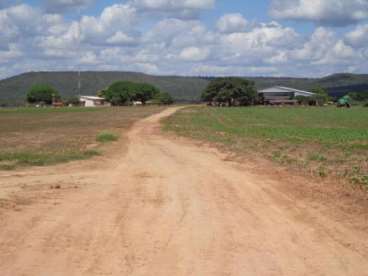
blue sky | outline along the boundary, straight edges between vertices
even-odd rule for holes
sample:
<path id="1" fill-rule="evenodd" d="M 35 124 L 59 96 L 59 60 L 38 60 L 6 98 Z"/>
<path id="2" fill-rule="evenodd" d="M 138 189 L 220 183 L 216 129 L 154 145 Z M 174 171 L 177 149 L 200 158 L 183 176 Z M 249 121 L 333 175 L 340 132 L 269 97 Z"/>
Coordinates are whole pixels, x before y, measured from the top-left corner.
<path id="1" fill-rule="evenodd" d="M 107 0 L 103 1 L 87 0 L 0 0 L 0 79 L 27 71 L 66 70 L 112 70 L 135 71 L 153 74 L 202 75 L 284 76 L 317 77 L 339 72 L 368 73 L 368 1 L 362 0 L 260 0 L 256 1 L 194 0 Z M 77 15 L 80 8 L 81 16 Z"/>

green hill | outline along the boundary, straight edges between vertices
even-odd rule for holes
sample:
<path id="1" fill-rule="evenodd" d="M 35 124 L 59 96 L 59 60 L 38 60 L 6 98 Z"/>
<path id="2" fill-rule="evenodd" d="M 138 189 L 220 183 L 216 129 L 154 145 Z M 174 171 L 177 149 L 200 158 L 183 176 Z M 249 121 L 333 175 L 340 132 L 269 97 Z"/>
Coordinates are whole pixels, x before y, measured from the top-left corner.
<path id="1" fill-rule="evenodd" d="M 0 81 L 0 103 L 20 104 L 24 102 L 25 96 L 29 88 L 34 84 L 39 83 L 48 84 L 56 88 L 63 97 L 67 97 L 74 96 L 79 94 L 84 95 L 95 95 L 98 91 L 107 87 L 115 81 L 122 80 L 137 82 L 145 82 L 156 86 L 162 90 L 170 93 L 178 101 L 193 101 L 198 100 L 198 97 L 209 81 L 198 78 L 192 77 L 160 76 L 153 76 L 139 73 L 127 72 L 81 72 L 81 89 L 79 93 L 78 88 L 78 72 L 33 72 L 19 75 Z"/>
<path id="2" fill-rule="evenodd" d="M 137 82 L 145 82 L 156 86 L 162 90 L 168 92 L 178 101 L 198 101 L 201 93 L 211 79 L 212 78 L 169 76 L 156 76 L 139 73 L 129 72 L 81 72 L 81 95 L 94 95 L 100 90 L 108 86 L 115 81 L 122 80 Z M 0 103 L 13 104 L 20 104 L 24 103 L 26 93 L 33 84 L 42 83 L 51 85 L 57 89 L 63 97 L 68 97 L 78 95 L 78 72 L 32 72 L 23 74 L 6 79 L 0 81 Z M 351 92 L 368 91 L 368 75 L 341 74 L 338 74 L 319 79 L 295 78 L 254 77 L 249 79 L 255 81 L 257 88 L 263 88 L 271 86 L 278 85 L 293 87 L 299 89 L 309 90 L 317 86 L 321 86 L 327 89 L 330 94 L 334 96 L 339 96 Z"/>

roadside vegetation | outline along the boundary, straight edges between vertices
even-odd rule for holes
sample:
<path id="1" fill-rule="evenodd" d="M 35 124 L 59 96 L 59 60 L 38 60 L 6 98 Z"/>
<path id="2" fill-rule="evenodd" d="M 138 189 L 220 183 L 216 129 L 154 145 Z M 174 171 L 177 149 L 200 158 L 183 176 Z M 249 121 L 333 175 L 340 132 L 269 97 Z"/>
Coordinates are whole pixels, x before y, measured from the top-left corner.
<path id="1" fill-rule="evenodd" d="M 164 121 L 164 129 L 175 132 L 180 135 L 212 143 L 231 151 L 241 156 L 256 156 L 260 155 L 281 164 L 302 172 L 323 178 L 331 176 L 337 179 L 344 179 L 356 184 L 368 185 L 368 113 L 365 107 L 355 107 L 351 109 L 339 109 L 335 107 L 301 107 L 279 108 L 269 107 L 227 108 L 192 107 L 180 111 L 171 117 Z"/>
<path id="2" fill-rule="evenodd" d="M 103 154 L 105 150 L 108 150 L 107 141 L 116 140 L 119 138 L 118 133 L 123 136 L 124 132 L 137 120 L 162 110 L 162 108 L 157 106 L 150 106 L 143 108 L 131 108 L 127 107 L 109 108 L 82 108 L 78 107 L 66 108 L 32 108 L 0 109 L 0 170 L 8 170 L 26 166 L 42 166 L 51 165 L 76 160 L 86 159 L 98 155 Z"/>
<path id="3" fill-rule="evenodd" d="M 120 138 L 119 137 L 118 135 L 107 131 L 103 131 L 98 134 L 96 138 L 96 141 L 102 143 L 107 143 L 116 141 Z"/>

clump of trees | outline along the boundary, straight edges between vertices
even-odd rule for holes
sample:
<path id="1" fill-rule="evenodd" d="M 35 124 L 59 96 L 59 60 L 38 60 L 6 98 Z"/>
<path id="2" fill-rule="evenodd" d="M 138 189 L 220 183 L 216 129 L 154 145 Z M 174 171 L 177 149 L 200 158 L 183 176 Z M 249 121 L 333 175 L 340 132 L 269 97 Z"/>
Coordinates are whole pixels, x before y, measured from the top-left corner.
<path id="1" fill-rule="evenodd" d="M 158 104 L 166 105 L 170 105 L 174 103 L 174 99 L 173 98 L 169 93 L 165 92 L 159 92 L 154 98 L 154 102 Z"/>
<path id="2" fill-rule="evenodd" d="M 32 104 L 42 104 L 51 105 L 55 100 L 59 100 L 60 98 L 59 92 L 55 89 L 49 85 L 45 84 L 34 84 L 28 92 L 26 96 L 27 102 L 31 103 Z"/>
<path id="3" fill-rule="evenodd" d="M 321 87 L 317 87 L 313 89 L 312 90 L 312 91 L 315 95 L 309 97 L 301 96 L 297 96 L 296 99 L 297 100 L 299 104 L 305 105 L 316 106 L 322 106 L 326 104 L 331 99 L 326 90 Z"/>
<path id="4" fill-rule="evenodd" d="M 368 102 L 368 92 L 352 92 L 348 94 L 351 98 L 353 100 L 357 102 Z"/>
<path id="5" fill-rule="evenodd" d="M 138 101 L 145 105 L 149 101 L 155 99 L 162 100 L 164 104 L 169 104 L 174 103 L 170 95 L 162 92 L 157 88 L 152 85 L 145 83 L 137 83 L 126 81 L 118 81 L 109 86 L 107 89 L 100 91 L 99 95 L 103 97 L 113 105 L 117 106 L 128 105 L 134 102 Z"/>
<path id="6" fill-rule="evenodd" d="M 218 78 L 211 81 L 206 89 L 202 94 L 202 100 L 210 105 L 221 106 L 247 106 L 256 104 L 258 99 L 258 94 L 253 82 L 242 78 L 236 78 L 228 77 L 226 78 Z"/>

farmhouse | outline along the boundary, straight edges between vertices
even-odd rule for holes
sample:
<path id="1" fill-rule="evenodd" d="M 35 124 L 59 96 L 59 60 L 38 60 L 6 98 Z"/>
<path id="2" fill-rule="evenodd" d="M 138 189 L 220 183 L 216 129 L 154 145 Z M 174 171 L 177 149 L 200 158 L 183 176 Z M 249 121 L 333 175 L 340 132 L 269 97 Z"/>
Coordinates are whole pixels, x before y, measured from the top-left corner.
<path id="1" fill-rule="evenodd" d="M 297 100 L 294 98 L 298 96 L 310 97 L 314 95 L 314 93 L 287 87 L 278 86 L 274 86 L 269 88 L 258 91 L 259 96 L 262 98 L 265 104 L 296 104 Z"/>
<path id="2" fill-rule="evenodd" d="M 89 107 L 93 107 L 106 106 L 106 101 L 104 98 L 93 96 L 80 96 L 80 101 L 82 105 L 82 106 Z"/>

